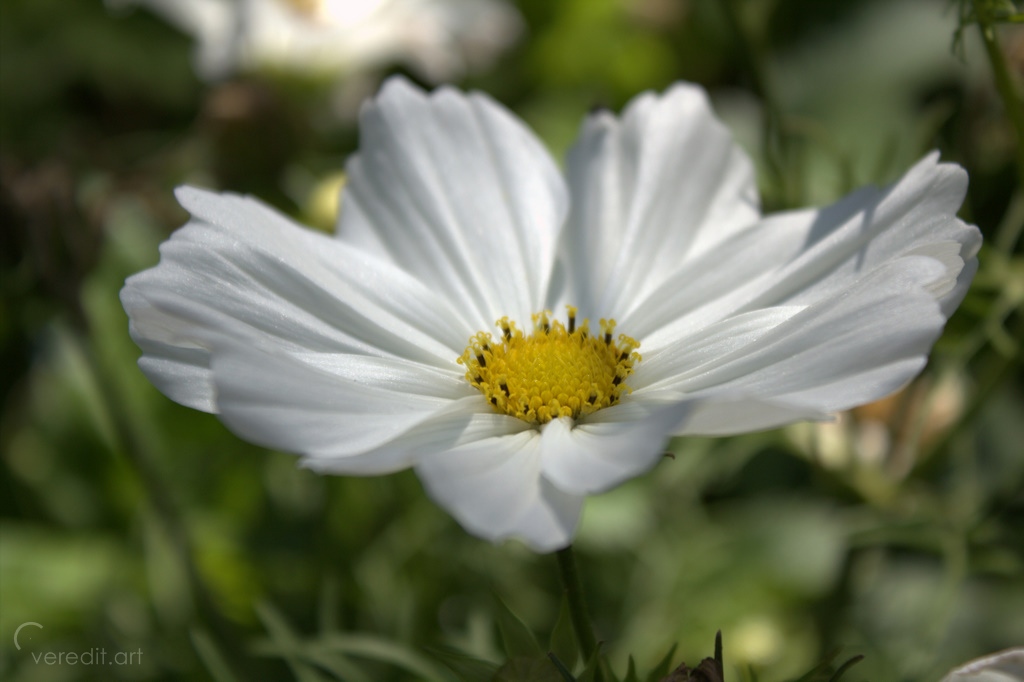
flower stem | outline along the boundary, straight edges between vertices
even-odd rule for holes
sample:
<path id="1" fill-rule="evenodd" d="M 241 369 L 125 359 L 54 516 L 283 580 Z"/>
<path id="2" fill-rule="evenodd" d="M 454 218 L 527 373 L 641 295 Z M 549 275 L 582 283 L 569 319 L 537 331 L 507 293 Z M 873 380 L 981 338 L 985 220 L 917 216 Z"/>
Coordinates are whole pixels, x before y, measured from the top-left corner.
<path id="1" fill-rule="evenodd" d="M 994 18 L 986 2 L 979 0 L 974 0 L 975 15 L 988 59 L 991 65 L 996 86 L 1004 105 L 1007 117 L 1009 118 L 1017 136 L 1017 152 L 1016 156 L 1019 180 L 1024 182 L 1024 99 L 1018 94 L 998 43 Z"/>
<path id="2" fill-rule="evenodd" d="M 191 597 L 199 615 L 199 626 L 194 629 L 204 634 L 208 626 L 213 641 L 227 653 L 228 679 L 237 679 L 236 673 L 246 680 L 250 671 L 245 663 L 246 648 L 218 606 L 213 594 L 202 576 L 194 559 L 194 552 L 186 525 L 131 417 L 124 406 L 129 403 L 111 378 L 110 370 L 104 367 L 97 352 L 97 344 L 91 337 L 89 327 L 87 323 L 81 325 L 84 336 L 77 341 L 99 393 L 100 407 L 113 426 L 116 448 L 125 458 L 136 474 L 148 500 L 169 538 L 173 549 L 184 571 Z"/>
<path id="3" fill-rule="evenodd" d="M 585 661 L 589 663 L 593 658 L 598 648 L 598 643 L 593 630 L 585 599 L 572 545 L 556 552 L 560 579 L 568 601 L 572 626 Z M 599 665 L 595 679 L 600 680 L 602 676 Z"/>
<path id="4" fill-rule="evenodd" d="M 755 94 L 761 101 L 763 108 L 761 151 L 769 170 L 774 177 L 776 199 L 782 207 L 789 208 L 801 204 L 798 183 L 792 180 L 797 168 L 795 164 L 789 129 L 763 64 L 765 60 L 759 55 L 754 39 L 746 29 L 741 18 L 737 0 L 726 0 L 719 5 L 734 38 L 737 56 Z"/>

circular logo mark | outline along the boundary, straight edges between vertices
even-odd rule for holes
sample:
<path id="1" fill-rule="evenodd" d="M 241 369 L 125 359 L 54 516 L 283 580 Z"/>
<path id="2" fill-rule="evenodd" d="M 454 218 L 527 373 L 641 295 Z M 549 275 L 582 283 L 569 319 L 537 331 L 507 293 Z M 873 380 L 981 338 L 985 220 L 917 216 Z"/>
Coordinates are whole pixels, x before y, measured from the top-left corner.
<path id="1" fill-rule="evenodd" d="M 22 650 L 18 641 L 18 636 L 22 629 L 27 626 L 34 626 L 41 629 L 44 627 L 40 624 L 35 622 L 27 622 L 20 625 L 16 630 L 14 634 L 14 644 L 17 650 Z"/>

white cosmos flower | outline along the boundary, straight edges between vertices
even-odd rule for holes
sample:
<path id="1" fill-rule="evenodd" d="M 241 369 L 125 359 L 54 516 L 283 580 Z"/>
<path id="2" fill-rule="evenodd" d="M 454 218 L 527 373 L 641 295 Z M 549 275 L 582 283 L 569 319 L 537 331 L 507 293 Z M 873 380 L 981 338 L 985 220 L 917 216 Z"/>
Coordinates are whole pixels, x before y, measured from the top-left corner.
<path id="1" fill-rule="evenodd" d="M 864 188 L 829 207 L 760 216 L 751 163 L 711 112 L 703 89 L 687 83 L 634 99 L 619 118 L 601 111 L 586 118 L 563 177 L 538 139 L 506 109 L 485 95 L 442 88 L 429 95 L 395 77 L 361 110 L 361 150 L 347 162 L 348 181 L 336 238 L 305 229 L 254 199 L 182 187 L 177 197 L 193 218 L 162 245 L 160 264 L 129 279 L 121 295 L 146 375 L 167 397 L 218 415 L 237 435 L 261 445 L 301 453 L 304 466 L 324 473 L 370 475 L 414 467 L 429 494 L 470 532 L 492 540 L 516 536 L 540 552 L 570 544 L 585 496 L 607 490 L 653 467 L 673 435 L 742 433 L 801 420 L 815 420 L 892 393 L 923 368 L 930 348 L 973 277 L 981 234 L 955 217 L 967 189 L 965 171 L 929 155 L 890 188 Z M 544 424 L 510 415 L 529 409 L 529 387 L 554 383 L 539 405 L 557 416 Z M 600 318 L 614 318 L 623 336 L 604 344 Z M 526 332 L 506 344 L 497 320 Z M 546 310 L 547 331 L 532 332 L 531 315 Z M 570 336 L 567 305 L 576 306 L 576 329 Z M 584 317 L 592 321 L 589 338 L 581 338 Z M 486 350 L 478 334 L 493 334 Z"/>
<path id="2" fill-rule="evenodd" d="M 206 79 L 219 79 L 238 71 L 270 67 L 293 71 L 348 75 L 401 62 L 424 78 L 436 82 L 452 79 L 486 64 L 512 43 L 522 28 L 518 13 L 503 0 L 106 0 L 111 6 L 145 5 L 196 38 L 196 70 Z"/>

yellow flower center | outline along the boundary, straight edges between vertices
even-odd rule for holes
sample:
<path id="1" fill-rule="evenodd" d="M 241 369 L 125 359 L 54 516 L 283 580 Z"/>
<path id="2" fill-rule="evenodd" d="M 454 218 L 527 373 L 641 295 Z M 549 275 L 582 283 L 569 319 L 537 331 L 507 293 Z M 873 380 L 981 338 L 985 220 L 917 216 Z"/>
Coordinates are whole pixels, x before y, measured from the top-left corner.
<path id="1" fill-rule="evenodd" d="M 458 362 L 467 368 L 466 379 L 484 394 L 495 410 L 534 423 L 545 423 L 560 417 L 578 418 L 617 403 L 623 393 L 632 390 L 624 383 L 641 357 L 636 351 L 640 343 L 625 335 L 613 336 L 616 321 L 600 319 L 601 335 L 590 334 L 588 320 L 576 325 L 576 307 L 568 306 L 568 327 L 551 318 L 548 311 L 533 315 L 533 331 L 528 337 L 506 317 L 496 323 L 503 333 L 497 343 L 488 332 L 480 332 L 473 336 Z"/>

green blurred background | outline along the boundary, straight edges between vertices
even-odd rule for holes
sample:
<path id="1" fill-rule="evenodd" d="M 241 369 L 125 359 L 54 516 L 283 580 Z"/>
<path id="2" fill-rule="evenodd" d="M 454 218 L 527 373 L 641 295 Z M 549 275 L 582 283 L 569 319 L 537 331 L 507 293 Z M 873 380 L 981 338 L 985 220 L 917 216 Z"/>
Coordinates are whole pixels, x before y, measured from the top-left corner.
<path id="1" fill-rule="evenodd" d="M 455 680 L 429 649 L 450 646 L 482 659 L 501 661 L 498 596 L 545 641 L 558 616 L 560 592 L 552 556 L 537 556 L 514 542 L 496 547 L 468 535 L 427 499 L 412 473 L 369 479 L 321 477 L 297 468 L 293 456 L 252 447 L 231 435 L 214 417 L 177 406 L 142 377 L 117 294 L 126 276 L 157 262 L 157 245 L 187 219 L 171 192 L 181 182 L 256 195 L 305 222 L 329 230 L 340 170 L 359 139 L 351 109 L 330 79 L 266 69 L 205 83 L 192 72 L 192 40 L 146 9 L 110 12 L 100 0 L 3 0 L 0 11 L 0 214 L 2 218 L 0 584 L 0 677 L 6 680 Z M 520 0 L 521 36 L 495 63 L 456 82 L 487 91 L 525 118 L 560 159 L 590 107 L 620 108 L 635 94 L 685 78 L 707 86 L 718 111 L 755 160 L 767 210 L 830 202 L 860 184 L 890 182 L 931 148 L 968 169 L 972 185 L 961 215 L 986 234 L 979 275 L 921 377 L 896 397 L 843 416 L 838 426 L 803 425 L 742 438 L 674 440 L 674 454 L 649 475 L 588 502 L 576 547 L 598 633 L 620 671 L 630 653 L 647 670 L 676 642 L 675 662 L 709 656 L 716 629 L 723 631 L 727 680 L 795 679 L 834 649 L 867 656 L 844 680 L 937 680 L 956 663 L 1024 641 L 1024 413 L 1020 363 L 1024 266 L 1019 238 L 1024 219 L 1017 139 L 976 25 L 963 24 L 971 6 L 937 0 Z M 121 667 L 35 663 L 32 653 L 95 651 L 139 655 Z M 1024 65 L 1024 30 L 1009 23 L 997 29 L 1002 59 L 1019 92 Z M 404 67 L 393 62 L 357 75 L 363 86 Z"/>

